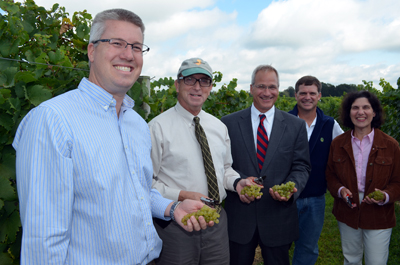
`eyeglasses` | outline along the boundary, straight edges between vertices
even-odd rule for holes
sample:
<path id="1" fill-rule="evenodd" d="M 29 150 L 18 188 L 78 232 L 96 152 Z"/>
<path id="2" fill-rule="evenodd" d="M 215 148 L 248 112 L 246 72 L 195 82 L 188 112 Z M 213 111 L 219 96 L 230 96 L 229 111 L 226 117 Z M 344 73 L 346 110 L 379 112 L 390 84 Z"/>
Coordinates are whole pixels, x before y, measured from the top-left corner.
<path id="1" fill-rule="evenodd" d="M 256 89 L 265 90 L 267 89 L 272 90 L 277 89 L 277 86 L 273 85 L 268 86 L 260 84 L 261 85 L 254 85 L 254 87 L 258 88 Z"/>
<path id="2" fill-rule="evenodd" d="M 186 85 L 193 86 L 195 85 L 198 80 L 200 86 L 203 87 L 207 87 L 211 85 L 212 84 L 212 80 L 207 78 L 203 78 L 197 79 L 193 77 L 189 76 L 185 77 L 180 77 L 177 79 L 182 80 L 183 80 Z"/>
<path id="3" fill-rule="evenodd" d="M 127 42 L 127 41 L 120 39 L 113 38 L 111 39 L 101 39 L 91 42 L 94 44 L 98 43 L 99 42 L 107 42 L 115 48 L 119 49 L 126 48 L 130 45 L 134 53 L 138 53 L 147 54 L 145 53 L 149 52 L 150 48 L 144 44 L 138 43 L 134 43 L 132 44 Z"/>

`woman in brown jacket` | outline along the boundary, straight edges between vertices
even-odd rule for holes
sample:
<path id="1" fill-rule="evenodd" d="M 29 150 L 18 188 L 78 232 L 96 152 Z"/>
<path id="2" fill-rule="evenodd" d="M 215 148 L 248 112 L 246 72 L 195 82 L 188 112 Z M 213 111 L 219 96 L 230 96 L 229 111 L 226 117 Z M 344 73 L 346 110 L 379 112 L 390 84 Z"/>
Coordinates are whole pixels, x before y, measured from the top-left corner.
<path id="1" fill-rule="evenodd" d="M 366 265 L 372 265 L 386 264 L 388 259 L 390 238 L 392 229 L 396 224 L 394 208 L 394 202 L 400 200 L 400 154 L 399 143 L 393 138 L 378 129 L 383 122 L 382 109 L 379 101 L 375 95 L 367 91 L 360 91 L 347 94 L 343 100 L 341 110 L 341 118 L 343 125 L 352 129 L 337 137 L 332 142 L 326 172 L 328 189 L 334 198 L 333 213 L 336 217 L 341 235 L 342 250 L 344 257 L 344 264 L 362 264 L 363 252 Z M 377 190 L 383 192 L 383 199 L 376 200 L 366 196 Z"/>

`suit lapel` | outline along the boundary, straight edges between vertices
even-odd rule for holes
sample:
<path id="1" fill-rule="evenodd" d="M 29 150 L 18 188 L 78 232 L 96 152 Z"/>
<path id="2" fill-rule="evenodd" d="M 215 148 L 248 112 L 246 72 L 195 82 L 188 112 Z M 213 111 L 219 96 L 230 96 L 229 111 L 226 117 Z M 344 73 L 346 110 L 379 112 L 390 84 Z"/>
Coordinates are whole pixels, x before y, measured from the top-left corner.
<path id="1" fill-rule="evenodd" d="M 272 130 L 270 136 L 269 142 L 263 167 L 261 171 L 262 175 L 264 175 L 270 163 L 273 159 L 275 153 L 280 145 L 281 140 L 282 141 L 285 130 L 287 125 L 284 122 L 284 118 L 280 112 L 282 112 L 276 108 L 275 109 L 275 113 L 273 125 Z"/>
<path id="2" fill-rule="evenodd" d="M 251 108 L 246 109 L 246 110 L 238 121 L 239 128 L 248 153 L 254 166 L 258 169 L 258 165 L 257 158 L 256 150 L 254 142 L 254 138 L 252 126 L 251 115 Z"/>

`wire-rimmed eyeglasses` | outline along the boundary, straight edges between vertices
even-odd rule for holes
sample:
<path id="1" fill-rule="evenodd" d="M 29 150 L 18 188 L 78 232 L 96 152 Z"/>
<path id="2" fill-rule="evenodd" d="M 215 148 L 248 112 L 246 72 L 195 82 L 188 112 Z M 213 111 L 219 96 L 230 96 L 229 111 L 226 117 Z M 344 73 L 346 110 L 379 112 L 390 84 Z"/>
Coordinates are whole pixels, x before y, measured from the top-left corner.
<path id="1" fill-rule="evenodd" d="M 186 76 L 188 77 L 180 77 L 177 79 L 182 80 L 183 80 L 186 85 L 193 86 L 195 85 L 197 81 L 198 81 L 201 87 L 207 87 L 211 85 L 212 84 L 212 80 L 207 78 L 203 78 L 197 79 L 191 76 Z"/>
<path id="2" fill-rule="evenodd" d="M 140 43 L 135 43 L 131 44 L 124 40 L 115 38 L 110 38 L 112 39 L 101 39 L 93 41 L 92 43 L 95 44 L 99 42 L 107 42 L 114 47 L 118 49 L 125 48 L 130 45 L 134 53 L 139 53 L 146 54 L 150 49 L 147 45 Z"/>

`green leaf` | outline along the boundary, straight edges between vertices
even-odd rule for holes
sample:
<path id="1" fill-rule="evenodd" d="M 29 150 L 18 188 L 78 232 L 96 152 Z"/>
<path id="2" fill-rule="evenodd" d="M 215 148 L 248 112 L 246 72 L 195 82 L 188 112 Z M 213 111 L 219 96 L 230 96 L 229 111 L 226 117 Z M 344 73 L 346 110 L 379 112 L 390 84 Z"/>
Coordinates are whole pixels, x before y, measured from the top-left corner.
<path id="1" fill-rule="evenodd" d="M 55 51 L 57 52 L 51 51 L 49 52 L 48 55 L 51 63 L 56 64 L 60 62 L 64 57 L 63 51 L 62 53 L 60 50 Z"/>
<path id="2" fill-rule="evenodd" d="M 35 57 L 32 51 L 33 50 L 27 50 L 25 53 L 26 59 L 31 62 L 35 61 Z"/>
<path id="3" fill-rule="evenodd" d="M 26 83 L 37 81 L 37 80 L 32 73 L 33 72 L 28 72 L 24 71 L 26 72 L 20 72 L 16 73 L 15 77 L 15 81 L 22 81 Z"/>
<path id="4" fill-rule="evenodd" d="M 4 202 L 1 198 L 0 200 L 0 211 L 2 209 L 4 205 Z"/>
<path id="5" fill-rule="evenodd" d="M 14 92 L 15 92 L 17 97 L 22 99 L 26 99 L 26 95 L 25 84 L 24 82 L 19 82 L 15 84 Z"/>
<path id="6" fill-rule="evenodd" d="M 3 105 L 5 101 L 9 98 L 10 98 L 11 94 L 11 91 L 8 89 L 0 89 L 0 106 L 2 103 Z"/>
<path id="7" fill-rule="evenodd" d="M 51 91 L 45 88 L 41 85 L 33 85 L 35 86 L 28 87 L 27 91 L 30 102 L 35 106 L 37 106 L 44 101 L 49 99 L 52 98 L 52 94 Z"/>
<path id="8" fill-rule="evenodd" d="M 16 199 L 17 198 L 16 193 L 12 185 L 11 181 L 7 178 L 5 176 L 1 175 L 0 178 L 0 198 L 7 201 L 11 201 Z M 0 164 L 0 168 L 3 168 L 4 164 Z M 1 243 L 1 239 L 0 241 Z"/>
<path id="9" fill-rule="evenodd" d="M 11 15 L 12 15 L 18 12 L 19 10 L 19 6 L 13 3 L 9 3 L 5 1 L 0 1 L 0 8 L 6 11 Z"/>
<path id="10" fill-rule="evenodd" d="M 53 5 L 51 11 L 54 12 L 58 9 L 59 5 L 58 3 L 57 3 Z"/>
<path id="11" fill-rule="evenodd" d="M 21 22 L 24 29 L 27 33 L 31 33 L 35 28 L 28 22 L 30 21 L 22 20 Z"/>
<path id="12" fill-rule="evenodd" d="M 17 17 L 11 17 L 13 18 L 9 20 L 9 28 L 12 35 L 16 35 L 23 30 L 23 26 L 21 22 L 21 19 Z"/>
<path id="13" fill-rule="evenodd" d="M 4 74 L 0 73 L 0 86 L 4 85 L 7 81 L 7 76 Z M 1 104 L 3 103 L 0 103 L 0 105 Z M 1 101 L 1 98 L 0 100 Z"/>
<path id="14" fill-rule="evenodd" d="M 6 240 L 10 243 L 16 240 L 17 232 L 18 232 L 21 225 L 19 213 L 15 211 L 8 217 L 3 215 L 0 219 L 0 242 L 5 242 Z"/>
<path id="15" fill-rule="evenodd" d="M 6 152 L 3 156 L 2 164 L 0 164 L 0 168 L 1 176 L 2 177 L 8 180 L 15 180 L 16 178 L 16 168 L 15 170 L 16 162 L 16 158 L 14 149 L 10 149 L 13 151 L 4 151 Z M 6 198 L 2 196 L 2 191 L 1 193 L 0 191 L 0 197 L 2 198 Z M 7 201 L 8 200 L 13 199 L 10 197 L 8 197 Z"/>
<path id="16" fill-rule="evenodd" d="M 9 254 L 5 253 L 0 253 L 0 265 L 8 265 L 13 264 L 13 260 L 11 258 Z"/>
<path id="17" fill-rule="evenodd" d="M 8 39 L 2 38 L 1 42 L 0 43 L 0 52 L 3 57 L 8 57 L 10 54 L 10 48 L 12 44 L 12 41 Z"/>
<path id="18" fill-rule="evenodd" d="M 11 116 L 10 115 L 3 112 L 1 113 L 0 114 L 0 126 L 3 126 L 6 130 L 11 131 L 13 127 L 14 123 L 14 122 Z"/>
<path id="19" fill-rule="evenodd" d="M 15 110 L 18 111 L 21 109 L 21 103 L 19 99 L 20 98 L 9 98 L 10 107 Z"/>
<path id="20" fill-rule="evenodd" d="M 88 26 L 84 24 L 80 24 L 76 29 L 77 36 L 81 39 L 88 39 L 88 38 L 90 31 L 89 27 Z"/>
<path id="21" fill-rule="evenodd" d="M 4 83 L 0 83 L 0 86 L 4 86 L 5 88 L 14 86 L 14 79 L 16 72 L 17 74 L 18 68 L 16 67 L 10 67 L 2 71 L 3 75 L 6 77 L 6 81 Z"/>

